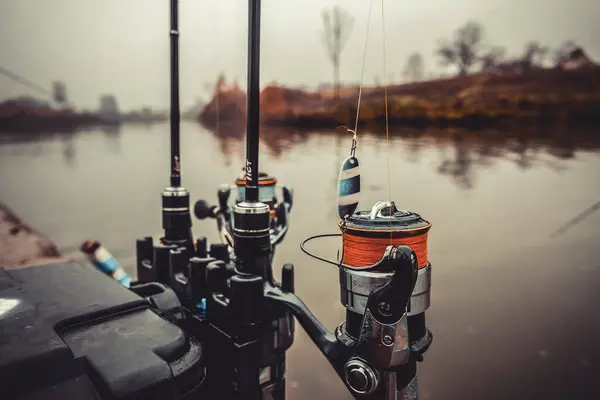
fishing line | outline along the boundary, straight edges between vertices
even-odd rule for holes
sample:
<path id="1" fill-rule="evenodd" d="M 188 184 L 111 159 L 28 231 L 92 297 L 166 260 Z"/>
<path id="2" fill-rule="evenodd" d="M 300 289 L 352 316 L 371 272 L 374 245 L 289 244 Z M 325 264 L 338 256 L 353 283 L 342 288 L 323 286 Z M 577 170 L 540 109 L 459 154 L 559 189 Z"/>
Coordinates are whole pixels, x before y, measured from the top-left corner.
<path id="1" fill-rule="evenodd" d="M 336 266 L 340 268 L 346 268 L 366 270 L 370 268 L 380 260 L 386 249 L 390 244 L 386 236 L 377 237 L 386 231 L 368 229 L 348 228 L 342 220 L 339 225 L 342 233 L 333 233 L 314 235 L 301 242 L 300 247 L 303 252 L 313 258 Z M 428 265 L 428 233 L 431 223 L 421 219 L 418 215 L 404 211 L 399 212 L 407 215 L 411 214 L 421 220 L 416 223 L 404 223 L 389 230 L 391 245 L 396 247 L 403 245 L 408 246 L 416 253 L 419 269 L 424 268 Z M 328 237 L 342 237 L 342 246 L 341 257 L 336 261 L 319 256 L 306 249 L 306 244 L 313 240 Z"/>
<path id="2" fill-rule="evenodd" d="M 385 17 L 384 0 L 381 0 L 382 16 L 382 31 L 383 53 L 384 86 L 385 117 L 386 131 L 386 144 L 388 151 L 388 194 L 389 202 L 392 203 L 391 190 L 391 160 L 389 140 L 389 127 L 388 106 L 387 83 L 387 72 L 386 49 L 386 44 Z M 392 219 L 389 219 L 390 225 L 390 230 L 391 232 Z M 392 244 L 392 236 L 390 233 L 390 244 Z"/>
<path id="3" fill-rule="evenodd" d="M 428 262 L 428 232 L 420 235 L 394 238 L 394 232 L 390 230 L 390 238 L 379 238 L 359 236 L 345 232 L 342 233 L 344 248 L 342 263 L 355 267 L 360 267 L 375 263 L 380 260 L 386 249 L 390 245 L 397 247 L 401 245 L 409 246 L 415 253 L 417 257 L 419 268 L 424 268 Z"/>
<path id="4" fill-rule="evenodd" d="M 216 122 L 216 131 L 217 137 L 220 137 L 220 89 L 219 82 L 220 84 L 221 73 L 217 72 L 217 83 L 215 87 Z M 218 30 L 219 24 L 214 22 L 218 19 L 217 18 L 218 13 L 217 10 L 218 6 L 214 8 L 214 1 L 213 4 L 213 14 L 216 18 L 212 18 L 212 24 L 213 32 L 216 33 L 215 37 L 220 37 Z M 220 67 L 219 46 L 215 45 L 217 41 L 213 41 L 213 48 L 215 51 L 215 64 Z"/>
<path id="5" fill-rule="evenodd" d="M 338 183 L 338 214 L 343 221 L 354 213 L 358 205 L 358 200 L 360 193 L 360 163 L 356 156 L 357 138 L 357 133 L 364 78 L 364 74 L 366 62 L 366 56 L 367 52 L 373 1 L 370 1 L 369 11 L 363 56 L 363 60 L 357 108 L 357 112 L 354 130 L 344 127 L 348 131 L 353 133 L 352 142 L 349 156 L 344 160 L 339 174 Z"/>
<path id="6" fill-rule="evenodd" d="M 360 174 L 359 163 L 355 153 L 357 142 L 357 134 L 363 86 L 373 1 L 370 4 L 361 75 L 358 97 L 357 112 L 350 154 L 342 165 L 338 181 L 338 211 L 341 221 L 339 225 L 343 239 L 341 255 L 338 260 L 338 267 L 346 266 L 358 268 L 376 262 L 380 255 L 384 253 L 387 246 L 387 242 L 391 245 L 410 245 L 415 247 L 415 251 L 419 253 L 418 259 L 425 265 L 427 258 L 426 252 L 427 238 L 425 234 L 429 228 L 419 233 L 412 232 L 410 227 L 403 226 L 402 219 L 407 215 L 413 214 L 404 211 L 398 214 L 391 196 L 391 161 L 389 133 L 389 112 L 387 70 L 387 54 L 384 0 L 381 0 L 381 6 L 383 65 L 386 145 L 388 150 L 387 176 L 388 184 L 388 202 L 378 202 L 372 209 L 367 219 L 363 221 L 355 212 L 358 205 L 358 197 L 360 193 Z M 381 222 L 385 225 L 378 225 L 377 233 L 368 231 L 365 233 L 355 225 L 376 226 Z M 326 260 L 308 253 L 304 248 L 304 241 L 300 248 L 307 254 L 316 258 L 333 264 L 332 260 Z M 345 264 L 349 258 L 354 265 Z M 352 220 L 352 228 L 348 223 Z M 361 221 L 356 223 L 356 217 Z M 389 233 L 389 241 L 386 240 Z"/>
<path id="7" fill-rule="evenodd" d="M 360 106 L 362 94 L 363 85 L 367 51 L 368 46 L 368 42 L 370 27 L 372 8 L 374 0 L 371 0 L 369 8 L 365 41 L 363 53 L 361 76 L 359 88 L 358 100 L 355 127 L 353 134 L 353 139 L 354 147 L 356 142 L 357 136 L 358 124 L 359 120 Z"/>
<path id="8" fill-rule="evenodd" d="M 321 257 L 309 252 L 305 247 L 306 243 L 315 239 L 330 237 L 339 237 L 343 235 L 340 233 L 331 233 L 329 234 L 321 234 L 312 236 L 308 238 L 301 242 L 300 247 L 303 252 L 311 257 L 316 259 L 340 267 L 341 258 L 338 262 L 332 260 Z"/>

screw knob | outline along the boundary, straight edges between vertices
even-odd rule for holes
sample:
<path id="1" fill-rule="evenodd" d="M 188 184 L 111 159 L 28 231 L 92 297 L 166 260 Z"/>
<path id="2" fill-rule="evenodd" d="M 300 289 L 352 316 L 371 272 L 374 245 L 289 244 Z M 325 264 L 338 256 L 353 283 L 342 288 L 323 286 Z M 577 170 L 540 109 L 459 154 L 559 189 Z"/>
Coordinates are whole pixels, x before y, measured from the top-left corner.
<path id="1" fill-rule="evenodd" d="M 378 378 L 374 371 L 360 359 L 353 359 L 348 361 L 345 367 L 345 376 L 347 384 L 354 393 L 361 395 L 366 395 L 371 394 L 376 390 L 378 383 Z"/>

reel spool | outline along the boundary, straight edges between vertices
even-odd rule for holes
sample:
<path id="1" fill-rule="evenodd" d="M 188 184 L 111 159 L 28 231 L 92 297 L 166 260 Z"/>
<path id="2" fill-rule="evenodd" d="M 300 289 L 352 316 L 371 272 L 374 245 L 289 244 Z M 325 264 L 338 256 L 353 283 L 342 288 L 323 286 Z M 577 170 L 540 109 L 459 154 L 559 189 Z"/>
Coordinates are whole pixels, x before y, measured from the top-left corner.
<path id="1" fill-rule="evenodd" d="M 259 201 L 269 206 L 270 210 L 270 218 L 273 219 L 276 215 L 276 210 L 278 203 L 276 192 L 277 179 L 263 172 L 259 173 Z M 238 177 L 235 182 L 237 188 L 236 205 L 244 201 L 245 201 L 245 195 L 246 177 L 243 173 L 242 176 Z"/>

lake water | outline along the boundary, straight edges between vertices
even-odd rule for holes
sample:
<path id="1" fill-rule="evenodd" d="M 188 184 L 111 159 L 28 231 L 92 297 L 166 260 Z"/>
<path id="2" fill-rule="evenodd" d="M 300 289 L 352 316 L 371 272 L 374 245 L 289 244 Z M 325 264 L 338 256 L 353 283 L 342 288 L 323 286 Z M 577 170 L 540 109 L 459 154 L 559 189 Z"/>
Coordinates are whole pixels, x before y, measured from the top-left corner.
<path id="1" fill-rule="evenodd" d="M 433 270 L 432 304 L 426 316 L 435 341 L 418 368 L 422 399 L 600 399 L 597 377 L 600 370 L 600 289 L 600 212 L 593 213 L 555 238 L 552 233 L 600 200 L 600 132 L 555 127 L 542 131 L 527 129 L 518 132 L 486 131 L 477 132 L 397 130 L 386 140 L 384 133 L 359 133 L 357 154 L 361 162 L 363 189 L 360 208 L 369 208 L 376 201 L 388 199 L 388 153 L 391 157 L 391 197 L 401 209 L 413 210 L 432 222 L 429 249 Z M 168 183 L 169 125 L 125 126 L 116 131 L 89 130 L 71 134 L 0 136 L 0 199 L 27 222 L 51 238 L 64 254 L 80 259 L 77 248 L 84 239 L 99 239 L 129 270 L 133 272 L 135 239 L 146 235 L 161 236 L 161 191 Z M 331 330 L 345 317 L 340 301 L 337 269 L 307 257 L 298 247 L 301 240 L 311 235 L 336 231 L 336 183 L 340 165 L 349 150 L 350 137 L 330 132 L 307 133 L 266 129 L 262 134 L 260 167 L 296 190 L 289 235 L 278 248 L 275 261 L 277 277 L 283 263 L 292 262 L 296 267 L 296 291 Z M 203 198 L 215 203 L 218 184 L 232 182 L 239 174 L 246 154 L 243 131 L 217 135 L 191 122 L 182 124 L 182 178 L 194 201 Z M 292 399 L 351 399 L 325 359 L 298 326 L 295 344 L 288 353 L 288 397 Z M 194 222 L 194 234 L 218 240 L 213 221 Z M 335 258 L 339 244 L 337 238 L 310 247 L 322 255 Z"/>

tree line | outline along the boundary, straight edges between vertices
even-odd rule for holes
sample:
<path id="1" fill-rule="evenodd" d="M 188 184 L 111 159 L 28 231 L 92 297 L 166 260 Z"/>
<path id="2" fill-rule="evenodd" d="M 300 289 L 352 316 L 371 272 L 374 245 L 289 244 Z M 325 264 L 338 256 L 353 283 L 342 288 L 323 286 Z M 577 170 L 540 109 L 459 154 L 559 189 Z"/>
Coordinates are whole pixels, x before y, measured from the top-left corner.
<path id="1" fill-rule="evenodd" d="M 458 76 L 464 76 L 475 71 L 485 72 L 490 71 L 506 62 L 506 49 L 502 46 L 485 44 L 484 27 L 476 21 L 469 21 L 464 25 L 456 30 L 451 39 L 439 40 L 435 54 L 438 58 L 441 65 L 445 67 L 456 67 L 458 71 Z M 354 25 L 354 18 L 346 11 L 337 5 L 330 9 L 326 9 L 322 11 L 323 24 L 322 39 L 325 46 L 327 55 L 333 66 L 333 84 L 336 98 L 339 97 L 339 77 L 341 54 Z M 542 67 L 549 58 L 556 64 L 566 60 L 579 47 L 570 39 L 554 50 L 535 41 L 530 41 L 525 44 L 523 52 L 519 56 L 507 61 L 522 72 L 526 72 L 537 67 Z M 424 58 L 420 52 L 414 52 L 408 58 L 402 73 L 405 80 L 412 81 L 422 80 L 425 75 L 425 69 Z"/>
<path id="2" fill-rule="evenodd" d="M 479 22 L 470 21 L 454 32 L 452 40 L 440 40 L 435 54 L 440 58 L 441 66 L 457 66 L 459 76 L 467 75 L 479 66 L 479 71 L 488 71 L 506 61 L 506 49 L 501 46 L 486 44 L 484 36 L 484 28 Z M 550 55 L 554 64 L 565 61 L 578 46 L 571 40 L 566 42 L 553 51 L 547 46 L 543 45 L 536 41 L 529 41 L 525 45 L 522 53 L 508 62 L 518 67 L 523 72 L 542 67 Z M 414 62 L 409 57 L 408 64 Z"/>

